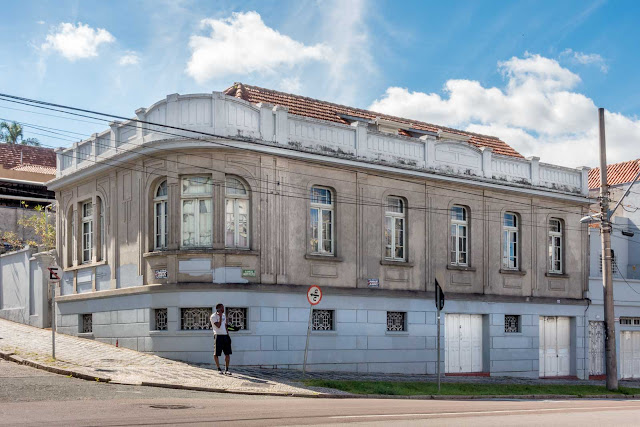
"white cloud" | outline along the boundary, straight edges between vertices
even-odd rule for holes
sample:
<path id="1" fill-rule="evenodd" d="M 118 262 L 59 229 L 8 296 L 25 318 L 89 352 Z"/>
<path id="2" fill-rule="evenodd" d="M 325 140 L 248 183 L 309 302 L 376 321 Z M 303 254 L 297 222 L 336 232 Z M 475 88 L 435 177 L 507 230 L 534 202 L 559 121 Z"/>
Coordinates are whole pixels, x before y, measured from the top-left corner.
<path id="1" fill-rule="evenodd" d="M 41 49 L 44 51 L 52 50 L 57 51 L 70 61 L 74 61 L 78 59 L 94 57 L 98 55 L 97 49 L 102 44 L 111 43 L 115 41 L 115 37 L 106 30 L 101 28 L 95 29 L 86 24 L 79 23 L 75 25 L 71 23 L 60 23 L 46 38 L 46 42 L 41 45 Z"/>
<path id="2" fill-rule="evenodd" d="M 45 23 L 45 21 L 41 20 L 37 21 L 37 24 L 42 25 L 46 24 Z"/>
<path id="3" fill-rule="evenodd" d="M 593 54 L 588 54 L 581 52 L 574 51 L 570 48 L 566 48 L 560 55 L 562 57 L 569 57 L 575 63 L 586 65 L 590 65 L 592 64 L 598 66 L 603 73 L 608 73 L 608 66 L 604 58 L 599 54 L 591 53 Z"/>
<path id="4" fill-rule="evenodd" d="M 322 44 L 307 46 L 265 25 L 258 12 L 235 13 L 228 19 L 203 19 L 200 26 L 212 30 L 209 36 L 192 35 L 190 39 L 191 56 L 188 62 L 186 72 L 199 83 L 203 83 L 214 78 L 234 74 L 246 74 L 254 72 L 270 73 L 283 66 L 289 67 L 309 61 L 329 61 L 331 54 L 331 49 Z"/>
<path id="5" fill-rule="evenodd" d="M 123 66 L 130 65 L 135 65 L 139 63 L 140 59 L 136 52 L 131 51 L 127 51 L 119 60 L 119 65 Z"/>
<path id="6" fill-rule="evenodd" d="M 292 93 L 299 93 L 302 88 L 302 86 L 299 75 L 294 77 L 289 77 L 283 78 L 280 82 L 279 86 L 280 90 L 285 92 Z"/>
<path id="7" fill-rule="evenodd" d="M 467 80 L 448 80 L 444 87 L 445 96 L 435 93 L 410 92 L 407 88 L 389 87 L 383 96 L 370 106 L 372 110 L 490 135 L 498 136 L 525 156 L 540 156 L 543 162 L 576 166 L 585 165 L 598 166 L 598 121 L 597 108 L 592 99 L 576 91 L 576 87 L 581 80 L 578 75 L 563 67 L 555 60 L 527 53 L 521 58 L 514 57 L 497 65 L 506 80 L 505 87 L 485 87 L 477 81 Z M 623 161 L 640 157 L 640 149 L 636 143 L 640 138 L 640 119 L 609 111 L 605 114 L 608 146 L 607 158 L 610 163 Z"/>

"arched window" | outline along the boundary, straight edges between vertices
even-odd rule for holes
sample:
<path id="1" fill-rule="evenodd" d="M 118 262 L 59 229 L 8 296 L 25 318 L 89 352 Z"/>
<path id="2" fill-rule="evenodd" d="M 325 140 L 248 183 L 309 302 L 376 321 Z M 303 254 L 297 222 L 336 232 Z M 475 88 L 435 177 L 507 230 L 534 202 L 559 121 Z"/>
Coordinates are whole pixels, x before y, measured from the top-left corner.
<path id="1" fill-rule="evenodd" d="M 229 248 L 249 248 L 249 191 L 242 181 L 234 177 L 227 177 L 225 181 L 225 246 Z"/>
<path id="2" fill-rule="evenodd" d="M 334 229 L 333 225 L 334 219 L 334 204 L 333 195 L 330 189 L 321 187 L 311 187 L 310 202 L 310 245 L 311 253 L 327 255 L 334 255 Z"/>
<path id="3" fill-rule="evenodd" d="M 168 227 L 167 202 L 168 197 L 167 184 L 166 180 L 160 183 L 157 187 L 154 196 L 154 249 L 163 249 L 167 247 Z"/>
<path id="4" fill-rule="evenodd" d="M 562 222 L 560 219 L 552 218 L 549 221 L 548 241 L 549 249 L 549 273 L 562 274 L 563 270 L 562 258 L 563 256 L 563 231 Z"/>
<path id="5" fill-rule="evenodd" d="M 81 204 L 81 225 L 82 247 L 82 263 L 91 263 L 93 255 L 93 238 L 94 240 L 93 231 L 93 204 L 90 200 Z"/>
<path id="6" fill-rule="evenodd" d="M 392 260 L 401 261 L 405 260 L 405 249 L 406 221 L 405 204 L 404 200 L 398 197 L 388 197 L 385 212 L 385 258 Z"/>
<path id="7" fill-rule="evenodd" d="M 451 229 L 450 236 L 451 242 L 450 261 L 451 265 L 464 266 L 468 266 L 468 217 L 467 208 L 457 205 L 453 205 L 450 212 L 451 218 Z"/>
<path id="8" fill-rule="evenodd" d="M 520 244 L 519 233 L 519 219 L 517 214 L 512 212 L 505 212 L 503 218 L 503 249 L 502 266 L 504 269 L 517 270 L 519 269 L 519 248 Z"/>

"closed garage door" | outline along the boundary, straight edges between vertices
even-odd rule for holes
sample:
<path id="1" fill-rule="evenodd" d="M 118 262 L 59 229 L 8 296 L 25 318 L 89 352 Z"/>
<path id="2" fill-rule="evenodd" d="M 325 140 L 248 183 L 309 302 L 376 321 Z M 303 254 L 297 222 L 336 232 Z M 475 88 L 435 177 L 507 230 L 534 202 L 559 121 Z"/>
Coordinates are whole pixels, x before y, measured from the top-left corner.
<path id="1" fill-rule="evenodd" d="M 540 317 L 539 332 L 539 373 L 540 377 L 545 377 L 566 376 L 570 375 L 570 321 L 568 317 Z"/>
<path id="2" fill-rule="evenodd" d="M 621 340 L 620 347 L 621 353 L 620 357 L 621 365 L 621 378 L 640 378 L 640 332 L 634 331 L 622 331 L 620 334 Z"/>
<path id="3" fill-rule="evenodd" d="M 482 315 L 456 314 L 447 314 L 445 318 L 445 373 L 461 373 L 482 372 L 483 365 L 482 360 Z"/>

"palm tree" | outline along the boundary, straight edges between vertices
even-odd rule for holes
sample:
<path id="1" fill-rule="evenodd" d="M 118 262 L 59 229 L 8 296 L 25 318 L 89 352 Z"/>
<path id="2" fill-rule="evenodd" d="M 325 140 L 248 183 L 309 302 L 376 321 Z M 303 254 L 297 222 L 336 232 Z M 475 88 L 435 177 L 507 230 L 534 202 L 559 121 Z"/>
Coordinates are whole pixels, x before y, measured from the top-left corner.
<path id="1" fill-rule="evenodd" d="M 39 141 L 35 138 L 23 138 L 23 129 L 21 125 L 16 122 L 10 124 L 6 122 L 0 122 L 0 140 L 10 144 L 17 144 L 38 146 L 40 145 Z"/>

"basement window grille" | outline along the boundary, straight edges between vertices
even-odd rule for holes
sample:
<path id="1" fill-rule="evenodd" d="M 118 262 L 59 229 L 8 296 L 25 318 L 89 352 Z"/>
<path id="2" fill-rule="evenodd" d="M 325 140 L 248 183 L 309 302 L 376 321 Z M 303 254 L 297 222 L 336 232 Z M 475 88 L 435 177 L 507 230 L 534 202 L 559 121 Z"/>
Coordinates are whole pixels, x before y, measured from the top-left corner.
<path id="1" fill-rule="evenodd" d="M 611 252 L 612 260 L 612 274 L 614 275 L 619 274 L 616 257 L 615 256 L 614 250 L 612 248 Z M 599 256 L 599 270 L 601 274 L 603 266 L 602 263 L 603 258 L 601 253 Z"/>
<path id="2" fill-rule="evenodd" d="M 231 308 L 227 307 L 226 310 L 226 317 L 229 325 L 237 330 L 247 330 L 247 308 Z"/>
<path id="3" fill-rule="evenodd" d="M 406 331 L 406 321 L 405 323 L 406 316 L 406 312 L 387 312 L 387 331 L 397 332 Z"/>
<path id="4" fill-rule="evenodd" d="M 92 314 L 90 313 L 88 314 L 82 314 L 82 318 L 81 333 L 91 333 L 92 331 Z"/>
<path id="5" fill-rule="evenodd" d="M 319 331 L 329 331 L 334 330 L 334 310 L 324 310 L 314 309 L 312 315 L 312 330 Z"/>
<path id="6" fill-rule="evenodd" d="M 212 313 L 212 308 L 181 308 L 181 330 L 211 330 L 212 328 L 210 320 Z"/>
<path id="7" fill-rule="evenodd" d="M 167 308 L 160 308 L 154 310 L 155 326 L 155 330 L 163 331 L 168 329 L 168 312 Z"/>
<path id="8" fill-rule="evenodd" d="M 520 332 L 520 316 L 516 315 L 505 315 L 505 333 L 516 333 Z"/>
<path id="9" fill-rule="evenodd" d="M 640 326 L 640 317 L 621 317 L 620 320 L 620 325 L 639 326 Z"/>

